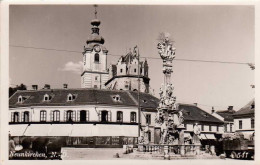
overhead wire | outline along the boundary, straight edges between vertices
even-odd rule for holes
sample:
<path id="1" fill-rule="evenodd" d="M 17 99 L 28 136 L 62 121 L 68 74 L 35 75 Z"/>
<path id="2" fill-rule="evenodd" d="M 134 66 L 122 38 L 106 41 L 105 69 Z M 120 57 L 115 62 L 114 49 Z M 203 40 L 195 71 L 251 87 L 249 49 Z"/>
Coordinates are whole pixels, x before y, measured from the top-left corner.
<path id="1" fill-rule="evenodd" d="M 213 63 L 230 64 L 247 65 L 252 64 L 248 62 L 241 62 L 225 61 L 221 61 L 207 60 L 203 60 L 187 59 L 173 59 L 176 61 L 181 61 L 196 62 Z M 9 46 L 11 47 L 24 48 L 34 49 L 43 50 L 54 51 L 58 51 L 74 53 L 83 53 L 82 51 L 70 50 L 57 49 L 49 48 L 32 47 L 27 46 L 15 45 L 10 44 Z M 161 60 L 161 58 L 157 57 L 141 56 L 140 58 L 152 59 Z M 113 54 L 109 53 L 106 55 L 113 56 L 125 56 L 122 54 Z"/>

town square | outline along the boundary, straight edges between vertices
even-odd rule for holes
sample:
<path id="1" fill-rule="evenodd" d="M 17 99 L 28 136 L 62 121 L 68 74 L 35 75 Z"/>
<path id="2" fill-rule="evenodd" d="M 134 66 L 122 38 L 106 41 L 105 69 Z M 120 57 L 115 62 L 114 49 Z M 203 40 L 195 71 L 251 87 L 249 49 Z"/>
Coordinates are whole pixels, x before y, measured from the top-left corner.
<path id="1" fill-rule="evenodd" d="M 103 4 L 71 5 L 39 5 L 9 5 L 9 105 L 7 113 L 8 123 L 8 161 L 17 160 L 177 160 L 209 160 L 251 162 L 255 161 L 255 87 L 254 77 L 255 67 L 255 12 L 254 5 L 107 5 Z"/>

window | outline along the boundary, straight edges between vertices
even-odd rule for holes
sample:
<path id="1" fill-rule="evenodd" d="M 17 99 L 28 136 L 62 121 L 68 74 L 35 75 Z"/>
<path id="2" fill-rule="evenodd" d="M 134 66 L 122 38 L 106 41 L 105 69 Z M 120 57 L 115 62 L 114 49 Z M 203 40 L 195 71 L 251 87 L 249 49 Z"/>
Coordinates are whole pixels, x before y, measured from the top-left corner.
<path id="1" fill-rule="evenodd" d="M 108 122 L 110 120 L 110 117 L 111 116 L 110 113 L 107 111 L 106 110 L 103 110 L 103 111 L 102 110 L 100 115 L 101 115 L 101 118 L 100 119 L 101 122 Z M 110 116 L 109 116 L 110 115 Z"/>
<path id="2" fill-rule="evenodd" d="M 24 112 L 22 118 L 23 116 L 23 120 L 21 121 L 25 122 L 29 122 L 29 113 L 30 112 L 26 111 Z"/>
<path id="3" fill-rule="evenodd" d="M 47 117 L 46 112 L 45 110 L 41 110 L 40 113 L 40 122 L 46 122 L 46 115 Z"/>
<path id="4" fill-rule="evenodd" d="M 94 58 L 94 62 L 97 63 L 99 63 L 99 55 L 100 54 L 96 53 Z"/>
<path id="5" fill-rule="evenodd" d="M 209 131 L 212 131 L 212 127 L 213 126 L 209 125 Z"/>
<path id="6" fill-rule="evenodd" d="M 148 141 L 151 142 L 151 132 L 149 130 L 148 135 Z"/>
<path id="7" fill-rule="evenodd" d="M 44 97 L 44 101 L 49 101 L 50 100 L 50 96 L 47 94 L 45 94 Z"/>
<path id="8" fill-rule="evenodd" d="M 204 125 L 201 125 L 201 130 L 204 131 Z"/>
<path id="9" fill-rule="evenodd" d="M 239 120 L 239 129 L 242 129 L 242 120 Z"/>
<path id="10" fill-rule="evenodd" d="M 124 72 L 123 71 L 123 69 L 120 69 L 120 73 Z"/>
<path id="11" fill-rule="evenodd" d="M 52 112 L 52 121 L 57 122 L 61 121 L 60 120 L 60 111 L 56 110 Z"/>
<path id="12" fill-rule="evenodd" d="M 251 118 L 251 128 L 253 129 L 255 127 L 255 123 L 254 118 Z"/>
<path id="13" fill-rule="evenodd" d="M 122 111 L 118 111 L 117 114 L 117 122 L 123 122 L 123 112 Z"/>
<path id="14" fill-rule="evenodd" d="M 79 121 L 81 122 L 85 122 L 89 120 L 89 115 L 88 111 L 84 110 L 81 110 L 79 113 L 80 117 L 79 115 Z"/>
<path id="15" fill-rule="evenodd" d="M 67 99 L 67 101 L 72 101 L 76 99 L 76 96 L 71 94 L 68 94 Z"/>
<path id="16" fill-rule="evenodd" d="M 122 100 L 121 99 L 119 95 L 114 95 L 116 96 L 113 96 L 114 101 L 118 102 L 118 101 Z"/>
<path id="17" fill-rule="evenodd" d="M 98 80 L 98 76 L 95 76 L 95 80 L 97 81 Z"/>
<path id="18" fill-rule="evenodd" d="M 215 126 L 217 127 L 217 133 L 219 130 L 219 126 Z"/>
<path id="19" fill-rule="evenodd" d="M 134 71 L 136 74 L 137 69 L 135 67 Z"/>
<path id="20" fill-rule="evenodd" d="M 22 103 L 24 100 L 22 96 L 20 95 L 18 98 L 18 103 Z"/>
<path id="21" fill-rule="evenodd" d="M 150 125 L 151 123 L 151 114 L 146 114 L 146 124 Z"/>
<path id="22" fill-rule="evenodd" d="M 142 68 L 140 68 L 140 73 L 142 73 Z"/>
<path id="23" fill-rule="evenodd" d="M 69 111 L 65 111 L 66 115 L 66 122 L 71 122 L 75 121 L 75 116 L 73 111 L 71 110 L 67 110 Z"/>
<path id="24" fill-rule="evenodd" d="M 131 112 L 130 117 L 130 122 L 131 122 L 135 123 L 136 121 L 136 112 Z"/>
<path id="25" fill-rule="evenodd" d="M 227 124 L 225 124 L 224 127 L 224 132 L 227 132 Z"/>
<path id="26" fill-rule="evenodd" d="M 12 112 L 11 115 L 11 122 L 19 122 L 19 112 Z"/>

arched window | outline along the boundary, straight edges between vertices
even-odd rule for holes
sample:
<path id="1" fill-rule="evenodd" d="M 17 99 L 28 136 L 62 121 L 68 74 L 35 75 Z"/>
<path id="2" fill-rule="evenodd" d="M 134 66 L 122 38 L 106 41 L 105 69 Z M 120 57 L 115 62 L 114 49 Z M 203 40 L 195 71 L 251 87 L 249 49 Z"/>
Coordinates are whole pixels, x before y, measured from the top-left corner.
<path id="1" fill-rule="evenodd" d="M 22 96 L 20 95 L 18 98 L 18 103 L 23 103 L 24 100 Z"/>
<path id="2" fill-rule="evenodd" d="M 46 122 L 46 118 L 47 114 L 46 116 L 47 112 L 45 110 L 41 110 L 40 113 L 40 122 Z"/>
<path id="3" fill-rule="evenodd" d="M 117 122 L 123 122 L 123 112 L 121 111 L 117 111 Z"/>
<path id="4" fill-rule="evenodd" d="M 52 121 L 57 122 L 61 121 L 60 120 L 60 111 L 58 110 L 54 110 L 52 113 Z"/>
<path id="5" fill-rule="evenodd" d="M 135 123 L 136 121 L 136 112 L 131 112 L 130 117 L 130 122 L 131 122 Z"/>
<path id="6" fill-rule="evenodd" d="M 44 97 L 44 101 L 49 101 L 50 100 L 50 96 L 47 94 L 45 94 Z"/>
<path id="7" fill-rule="evenodd" d="M 12 112 L 11 115 L 12 115 L 11 118 L 11 122 L 19 122 L 19 112 Z"/>
<path id="8" fill-rule="evenodd" d="M 67 95 L 67 101 L 72 101 L 76 99 L 76 95 L 74 95 L 70 93 Z"/>
<path id="9" fill-rule="evenodd" d="M 25 111 L 23 114 L 23 122 L 29 122 L 29 111 Z"/>
<path id="10" fill-rule="evenodd" d="M 75 116 L 73 111 L 72 110 L 68 110 L 67 112 L 66 110 L 66 120 L 67 122 L 71 122 L 75 121 Z"/>
<path id="11" fill-rule="evenodd" d="M 94 62 L 97 63 L 99 63 L 99 55 L 100 54 L 96 53 L 94 58 Z"/>

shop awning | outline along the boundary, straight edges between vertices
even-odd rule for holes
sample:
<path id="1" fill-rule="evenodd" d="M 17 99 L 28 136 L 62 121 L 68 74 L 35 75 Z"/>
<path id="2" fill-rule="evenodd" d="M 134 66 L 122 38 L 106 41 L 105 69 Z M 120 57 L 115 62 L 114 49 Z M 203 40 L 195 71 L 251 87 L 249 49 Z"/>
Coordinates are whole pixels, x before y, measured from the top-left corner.
<path id="1" fill-rule="evenodd" d="M 206 134 L 202 134 L 201 133 L 200 137 L 203 141 L 204 140 L 208 138 L 204 135 Z"/>
<path id="2" fill-rule="evenodd" d="M 246 132 L 243 132 L 244 138 L 248 140 L 251 140 L 252 136 L 254 132 L 255 131 L 250 131 Z"/>
<path id="3" fill-rule="evenodd" d="M 32 124 L 28 126 L 24 134 L 26 136 L 48 136 L 48 133 L 50 129 L 50 124 Z"/>
<path id="4" fill-rule="evenodd" d="M 206 138 L 211 140 L 215 140 L 216 139 L 214 134 L 205 134 Z"/>
<path id="5" fill-rule="evenodd" d="M 94 126 L 91 124 L 74 124 L 70 136 L 74 137 L 78 137 L 82 136 L 86 137 L 93 136 L 93 135 L 92 131 Z"/>
<path id="6" fill-rule="evenodd" d="M 73 125 L 71 124 L 52 124 L 50 128 L 50 131 L 48 132 L 48 136 L 70 136 L 73 128 Z"/>
<path id="7" fill-rule="evenodd" d="M 92 130 L 93 136 L 122 136 L 137 137 L 138 135 L 138 126 L 136 125 L 107 125 L 101 124 L 99 125 L 94 125 L 93 128 L 93 132 Z"/>
<path id="8" fill-rule="evenodd" d="M 184 133 L 184 138 L 186 138 L 190 139 L 191 137 L 190 133 Z"/>
<path id="9" fill-rule="evenodd" d="M 25 131 L 28 126 L 28 124 L 17 124 L 13 125 L 9 125 L 9 132 L 11 136 L 24 136 Z"/>

